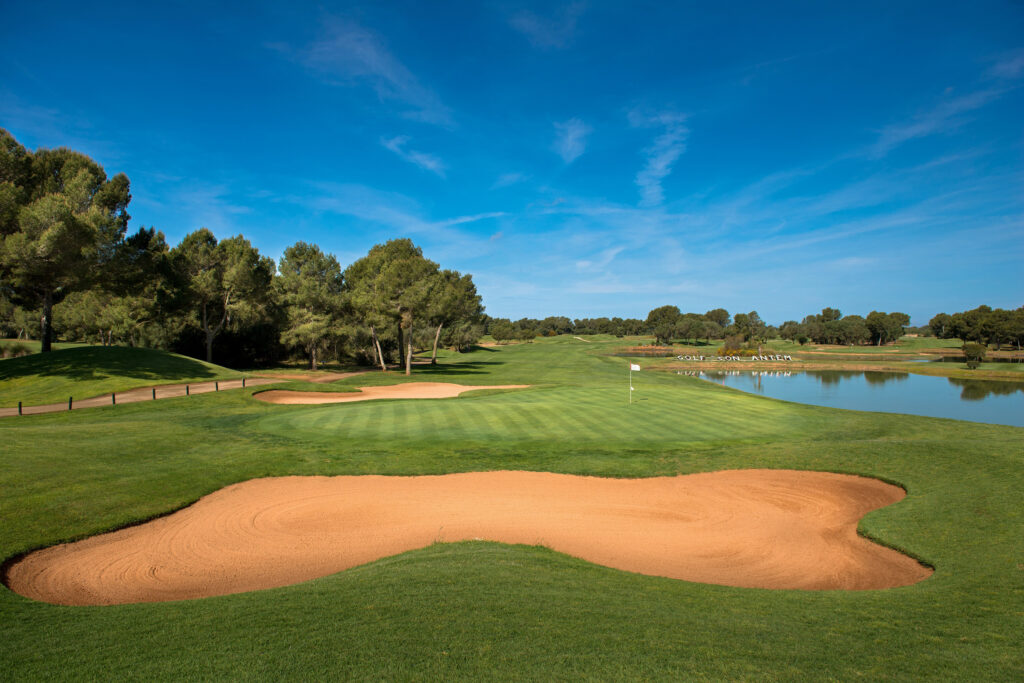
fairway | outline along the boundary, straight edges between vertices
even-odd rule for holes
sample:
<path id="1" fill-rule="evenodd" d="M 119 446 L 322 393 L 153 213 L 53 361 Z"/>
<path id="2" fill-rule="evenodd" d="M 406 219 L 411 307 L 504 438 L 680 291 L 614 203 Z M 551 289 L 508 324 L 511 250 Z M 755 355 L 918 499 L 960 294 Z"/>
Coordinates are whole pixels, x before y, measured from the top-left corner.
<path id="1" fill-rule="evenodd" d="M 0 594 L 0 658 L 18 678 L 62 677 L 242 678 L 491 678 L 550 679 L 807 678 L 922 678 L 1016 680 L 1024 663 L 1019 617 L 1024 606 L 1024 526 L 1018 493 L 1024 489 L 1024 429 L 935 419 L 824 409 L 751 396 L 688 377 L 646 370 L 634 374 L 634 403 L 628 404 L 628 359 L 608 357 L 617 340 L 563 338 L 442 355 L 438 367 L 415 367 L 411 380 L 482 386 L 530 384 L 528 390 L 468 392 L 457 398 L 429 401 L 408 399 L 314 406 L 261 404 L 250 389 L 74 412 L 7 419 L 0 424 L 5 453 L 0 478 L 0 552 L 7 560 L 32 550 L 83 538 L 168 514 L 232 484 L 263 477 L 376 474 L 413 475 L 510 470 L 610 477 L 650 478 L 726 470 L 805 470 L 863 475 L 905 488 L 906 498 L 864 515 L 858 534 L 934 567 L 934 575 L 919 583 L 881 590 L 839 591 L 770 590 L 722 586 L 637 574 L 546 549 L 542 534 L 511 539 L 520 545 L 471 540 L 478 535 L 432 535 L 426 546 L 290 586 L 194 600 L 94 607 L 69 607 L 33 601 L 6 589 Z M 406 381 L 404 377 L 376 372 L 327 384 L 296 383 L 288 388 L 339 392 Z"/>

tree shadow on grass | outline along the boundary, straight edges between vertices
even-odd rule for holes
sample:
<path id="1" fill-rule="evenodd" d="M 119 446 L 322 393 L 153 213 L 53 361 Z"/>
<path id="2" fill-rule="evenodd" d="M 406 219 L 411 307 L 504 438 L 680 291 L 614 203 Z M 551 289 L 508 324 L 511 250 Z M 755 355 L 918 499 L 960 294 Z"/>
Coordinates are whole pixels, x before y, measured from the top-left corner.
<path id="1" fill-rule="evenodd" d="M 12 380 L 30 376 L 41 377 L 60 377 L 76 381 L 100 380 L 114 376 L 139 379 L 162 380 L 214 378 L 218 375 L 214 369 L 194 359 L 177 356 L 156 350 L 124 347 L 87 347 L 54 351 L 47 354 L 37 354 L 0 361 L 0 381 Z"/>
<path id="2" fill-rule="evenodd" d="M 471 361 L 452 364 L 446 364 L 440 363 L 436 365 L 415 365 L 413 369 L 413 374 L 424 375 L 462 375 L 485 374 L 488 370 L 487 366 L 494 366 L 505 365 L 507 361 L 499 360 L 493 361 Z"/>

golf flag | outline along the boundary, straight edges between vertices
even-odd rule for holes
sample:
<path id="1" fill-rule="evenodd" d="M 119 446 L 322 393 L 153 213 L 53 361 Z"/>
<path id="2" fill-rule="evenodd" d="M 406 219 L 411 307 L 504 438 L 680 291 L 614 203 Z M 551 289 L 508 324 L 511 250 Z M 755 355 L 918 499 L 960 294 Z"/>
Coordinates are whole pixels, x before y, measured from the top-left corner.
<path id="1" fill-rule="evenodd" d="M 632 404 L 632 393 L 635 389 L 632 385 L 632 371 L 638 371 L 641 369 L 639 365 L 631 363 L 630 365 L 629 382 L 629 391 L 630 389 L 629 398 L 629 403 Z"/>

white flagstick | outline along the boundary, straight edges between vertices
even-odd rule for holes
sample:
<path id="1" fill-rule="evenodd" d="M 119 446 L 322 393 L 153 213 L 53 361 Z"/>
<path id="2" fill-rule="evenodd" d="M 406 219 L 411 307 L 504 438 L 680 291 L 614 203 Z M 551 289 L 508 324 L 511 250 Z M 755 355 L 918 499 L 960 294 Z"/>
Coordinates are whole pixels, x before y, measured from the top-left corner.
<path id="1" fill-rule="evenodd" d="M 632 383 L 632 373 L 634 370 L 638 371 L 640 370 L 640 366 L 636 364 L 630 364 L 629 385 L 629 391 L 630 389 L 629 398 L 629 402 L 631 405 L 632 393 L 634 390 Z"/>

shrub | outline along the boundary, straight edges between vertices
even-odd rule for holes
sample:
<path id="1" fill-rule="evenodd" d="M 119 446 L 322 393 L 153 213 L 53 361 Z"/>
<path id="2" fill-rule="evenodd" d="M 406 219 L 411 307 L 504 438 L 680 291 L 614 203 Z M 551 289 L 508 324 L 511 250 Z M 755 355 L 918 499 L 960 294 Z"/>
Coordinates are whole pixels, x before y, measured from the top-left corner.
<path id="1" fill-rule="evenodd" d="M 980 343 L 972 342 L 967 342 L 963 344 L 962 349 L 969 369 L 976 369 L 986 357 L 986 347 Z"/>
<path id="2" fill-rule="evenodd" d="M 25 356 L 31 354 L 31 352 L 25 345 L 18 343 L 3 345 L 0 349 L 0 357 L 5 359 L 8 358 Z"/>
<path id="3" fill-rule="evenodd" d="M 986 349 L 985 345 L 975 342 L 967 342 L 963 344 L 962 349 L 967 360 L 984 361 L 986 357 Z"/>
<path id="4" fill-rule="evenodd" d="M 724 339 L 724 343 L 720 350 L 725 355 L 735 355 L 735 353 L 744 349 L 745 337 L 739 333 L 735 335 L 729 335 Z"/>

